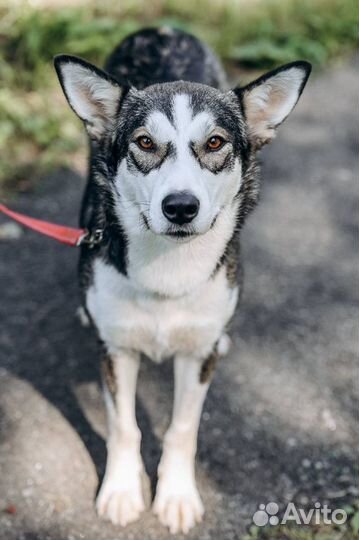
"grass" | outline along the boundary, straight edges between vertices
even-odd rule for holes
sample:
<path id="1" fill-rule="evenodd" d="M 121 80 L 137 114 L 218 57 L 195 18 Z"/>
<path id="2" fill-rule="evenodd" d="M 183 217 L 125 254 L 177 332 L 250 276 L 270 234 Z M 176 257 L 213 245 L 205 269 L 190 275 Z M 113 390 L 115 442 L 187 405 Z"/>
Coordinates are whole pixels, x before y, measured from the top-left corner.
<path id="1" fill-rule="evenodd" d="M 2 82 L 0 90 L 0 184 L 26 188 L 27 180 L 54 166 L 72 161 L 83 146 L 84 139 L 80 124 L 69 110 L 62 95 L 52 67 L 52 57 L 59 52 L 75 53 L 101 65 L 109 52 L 123 37 L 145 25 L 168 24 L 191 31 L 208 42 L 227 63 L 238 63 L 248 69 L 263 70 L 297 58 L 306 59 L 321 67 L 334 58 L 344 55 L 353 49 L 356 43 L 357 21 L 355 0 L 196 0 L 154 0 L 150 2 L 139 0 L 123 0 L 119 2 L 93 0 L 82 4 L 71 3 L 66 7 L 55 7 L 53 2 L 43 0 L 37 9 L 36 3 L 17 0 L 0 0 L 0 78 Z"/>
<path id="2" fill-rule="evenodd" d="M 298 526 L 294 527 L 288 526 L 280 526 L 259 532 L 253 528 L 251 533 L 242 540 L 357 540 L 359 536 L 352 533 L 352 531 L 347 528 L 341 530 L 328 526 L 324 527 Z"/>

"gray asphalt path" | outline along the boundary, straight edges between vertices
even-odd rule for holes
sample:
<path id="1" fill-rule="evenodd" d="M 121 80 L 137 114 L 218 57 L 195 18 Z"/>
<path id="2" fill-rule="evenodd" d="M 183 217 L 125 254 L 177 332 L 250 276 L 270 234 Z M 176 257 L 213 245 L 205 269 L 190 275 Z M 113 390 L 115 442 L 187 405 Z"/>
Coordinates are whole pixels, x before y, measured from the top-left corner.
<path id="1" fill-rule="evenodd" d="M 187 537 L 193 539 L 241 539 L 258 504 L 274 501 L 282 506 L 291 500 L 305 506 L 316 500 L 338 506 L 358 495 L 358 487 L 354 479 L 358 427 L 354 412 L 359 393 L 355 383 L 355 360 L 358 350 L 355 319 L 358 303 L 358 261 L 354 248 L 358 187 L 354 171 L 357 166 L 357 137 L 354 101 L 358 93 L 358 79 L 352 64 L 313 77 L 294 114 L 282 128 L 277 140 L 264 153 L 262 202 L 242 232 L 246 279 L 243 299 L 233 326 L 234 349 L 218 369 L 207 399 L 200 430 L 197 475 L 207 511 L 205 521 Z M 17 240 L 0 241 L 0 540 L 158 540 L 170 537 L 148 510 L 140 521 L 122 530 L 98 519 L 92 502 L 105 464 L 105 416 L 99 388 L 99 369 L 94 336 L 81 326 L 75 316 L 78 300 L 76 277 L 77 252 L 27 231 Z M 143 363 L 138 392 L 138 417 L 143 433 L 143 455 L 149 475 L 153 480 L 160 453 L 161 438 L 169 420 L 172 390 L 172 366 Z M 70 171 L 58 171 L 41 184 L 36 193 L 20 196 L 16 205 L 20 210 L 64 223 L 75 224 L 84 179 Z"/>

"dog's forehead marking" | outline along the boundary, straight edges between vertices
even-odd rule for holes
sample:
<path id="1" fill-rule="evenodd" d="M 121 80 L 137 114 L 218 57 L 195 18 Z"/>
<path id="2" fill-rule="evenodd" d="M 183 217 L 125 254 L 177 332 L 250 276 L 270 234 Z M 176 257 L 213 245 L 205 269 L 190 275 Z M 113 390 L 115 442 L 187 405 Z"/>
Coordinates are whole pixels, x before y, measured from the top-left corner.
<path id="1" fill-rule="evenodd" d="M 146 127 L 151 135 L 152 134 L 159 142 L 165 143 L 171 140 L 174 140 L 176 135 L 176 131 L 173 125 L 170 121 L 166 114 L 158 110 L 156 110 L 149 115 L 146 122 Z"/>
<path id="2" fill-rule="evenodd" d="M 177 132 L 182 134 L 189 127 L 192 122 L 193 118 L 193 110 L 190 104 L 189 96 L 186 94 L 179 94 L 174 97 L 173 106 L 173 110 L 174 124 Z"/>
<path id="3" fill-rule="evenodd" d="M 190 102 L 190 96 L 187 94 L 179 94 L 174 96 L 173 103 L 173 121 L 170 120 L 166 114 L 158 110 L 151 113 L 148 117 L 146 123 L 146 127 L 153 136 L 160 142 L 175 141 L 179 139 L 186 139 L 187 141 L 200 139 L 211 132 L 215 125 L 213 117 L 208 111 L 201 111 L 194 115 L 194 112 Z"/>

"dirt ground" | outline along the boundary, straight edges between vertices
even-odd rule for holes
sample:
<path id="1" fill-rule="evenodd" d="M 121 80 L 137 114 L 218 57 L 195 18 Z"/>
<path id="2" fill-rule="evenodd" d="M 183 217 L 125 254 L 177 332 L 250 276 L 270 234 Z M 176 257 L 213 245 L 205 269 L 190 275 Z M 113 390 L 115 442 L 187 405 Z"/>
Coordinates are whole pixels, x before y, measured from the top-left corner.
<path id="1" fill-rule="evenodd" d="M 277 140 L 263 152 L 263 184 L 261 204 L 244 228 L 242 236 L 245 271 L 245 292 L 233 326 L 233 351 L 219 366 L 206 402 L 200 430 L 197 474 L 206 509 L 205 521 L 187 536 L 191 539 L 241 539 L 259 505 L 273 500 L 281 506 L 292 500 L 303 507 L 317 500 L 336 508 L 359 495 L 354 476 L 359 429 L 354 413 L 359 391 L 355 381 L 355 359 L 358 348 L 357 328 L 358 280 L 355 234 L 358 188 L 355 169 L 358 165 L 357 126 L 354 103 L 359 91 L 354 62 L 313 77 L 293 115 L 281 129 Z M 74 316 L 79 303 L 76 279 L 77 252 L 26 230 L 20 239 L 0 240 L 0 540 L 161 540 L 170 536 L 149 511 L 136 523 L 122 530 L 96 518 L 93 500 L 105 465 L 105 418 L 99 385 L 99 368 L 95 338 Z M 138 394 L 138 419 L 143 432 L 143 454 L 149 476 L 154 480 L 161 447 L 161 438 L 169 421 L 172 391 L 172 367 L 169 362 L 158 367 L 146 361 L 141 370 Z M 75 224 L 84 180 L 71 171 L 60 171 L 49 176 L 34 193 L 20 196 L 15 205 L 22 212 L 68 224 Z"/>

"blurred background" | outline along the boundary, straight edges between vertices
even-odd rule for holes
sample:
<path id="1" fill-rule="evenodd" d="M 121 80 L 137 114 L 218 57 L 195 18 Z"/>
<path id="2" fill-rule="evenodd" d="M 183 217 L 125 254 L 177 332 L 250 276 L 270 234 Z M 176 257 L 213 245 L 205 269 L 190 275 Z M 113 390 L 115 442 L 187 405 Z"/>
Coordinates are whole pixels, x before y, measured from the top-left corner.
<path id="1" fill-rule="evenodd" d="M 53 55 L 60 53 L 80 55 L 101 66 L 113 47 L 126 35 L 146 25 L 170 25 L 190 31 L 210 44 L 225 62 L 234 80 L 238 80 L 238 68 L 243 82 L 246 78 L 246 71 L 261 71 L 298 58 L 309 60 L 318 69 L 342 60 L 355 46 L 357 37 L 358 7 L 355 0 L 153 0 L 121 0 L 117 2 L 106 0 L 0 0 L 0 187 L 24 190 L 44 172 L 57 165 L 74 164 L 83 165 L 84 136 L 80 124 L 70 111 L 60 91 L 52 65 Z"/>
<path id="2" fill-rule="evenodd" d="M 261 202 L 243 230 L 241 247 L 245 273 L 244 293 L 232 329 L 233 349 L 216 371 L 205 405 L 199 434 L 197 478 L 206 509 L 205 521 L 191 532 L 186 540 L 359 540 L 358 429 L 358 259 L 356 247 L 358 235 L 358 60 L 355 54 L 359 19 L 357 0 L 0 0 L 0 198 L 22 213 L 68 225 L 75 225 L 86 178 L 87 144 L 82 124 L 68 107 L 51 63 L 57 53 L 73 53 L 101 66 L 113 47 L 126 35 L 144 26 L 169 25 L 191 31 L 211 45 L 222 59 L 233 83 L 244 83 L 283 63 L 303 58 L 313 63 L 314 70 L 294 112 L 278 131 L 278 138 L 261 153 L 263 176 Z M 94 333 L 82 327 L 76 314 L 80 302 L 76 278 L 78 252 L 16 225 L 0 214 L 0 540 L 168 540 L 168 533 L 149 511 L 125 530 L 98 519 L 94 509 L 95 493 L 104 471 L 106 422 L 101 390 L 98 350 Z M 137 408 L 146 469 L 154 487 L 162 437 L 168 425 L 172 404 L 172 364 L 141 364 Z M 262 503 L 277 502 L 282 513 L 289 502 L 309 511 L 317 501 L 332 508 L 344 508 L 349 515 L 345 525 L 322 524 L 257 527 L 251 519 Z"/>

